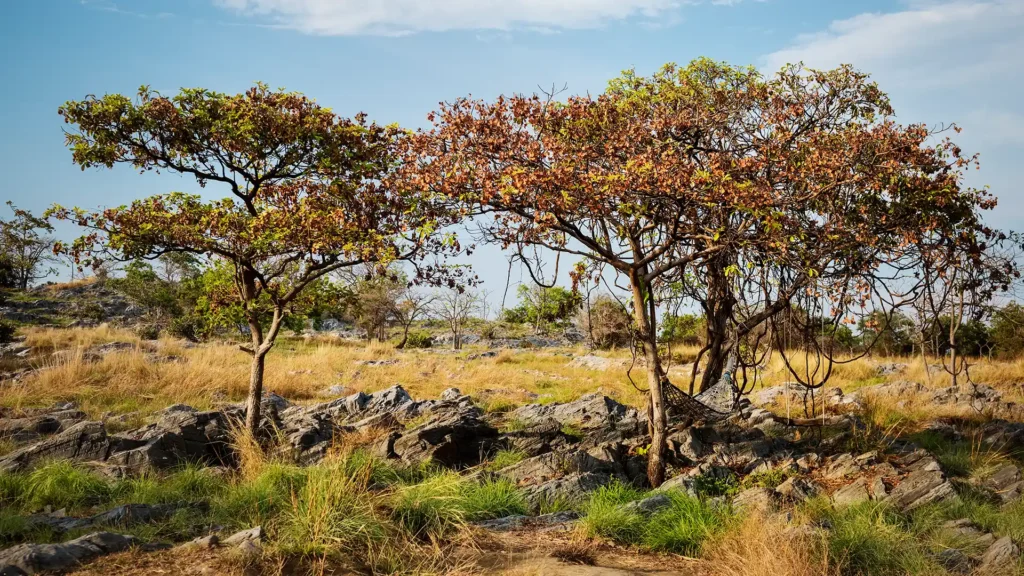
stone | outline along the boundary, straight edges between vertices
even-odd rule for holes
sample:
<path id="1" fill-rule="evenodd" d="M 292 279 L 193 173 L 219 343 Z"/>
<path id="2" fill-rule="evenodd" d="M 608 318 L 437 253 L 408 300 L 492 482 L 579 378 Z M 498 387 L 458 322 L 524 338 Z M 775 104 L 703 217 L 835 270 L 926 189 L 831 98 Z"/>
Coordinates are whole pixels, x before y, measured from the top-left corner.
<path id="1" fill-rule="evenodd" d="M 661 510 L 671 505 L 672 501 L 669 497 L 662 493 L 650 496 L 641 500 L 630 502 L 622 506 L 623 510 L 636 513 L 645 517 L 649 517 Z"/>
<path id="2" fill-rule="evenodd" d="M 348 388 L 340 384 L 336 384 L 323 389 L 318 392 L 318 396 L 325 398 L 332 398 L 339 397 L 343 395 L 348 392 Z"/>
<path id="3" fill-rule="evenodd" d="M 999 467 L 990 475 L 982 481 L 981 485 L 991 490 L 1005 502 L 1010 502 L 1018 499 L 1024 491 L 1024 482 L 1022 482 L 1022 473 L 1015 465 L 1008 463 Z"/>
<path id="4" fill-rule="evenodd" d="M 236 546 L 246 541 L 257 542 L 257 543 L 262 542 L 264 535 L 261 526 L 258 526 L 237 532 L 220 542 L 226 546 Z"/>
<path id="5" fill-rule="evenodd" d="M 883 500 L 888 495 L 887 488 L 881 476 L 877 476 L 872 479 L 869 486 L 872 500 Z"/>
<path id="6" fill-rule="evenodd" d="M 1021 552 L 1019 547 L 1012 541 L 1010 537 L 1006 536 L 994 542 L 981 557 L 980 564 L 977 571 L 980 574 L 991 575 L 1010 574 L 1017 564 Z"/>
<path id="7" fill-rule="evenodd" d="M 500 532 L 528 529 L 543 531 L 564 530 L 569 530 L 574 522 L 580 517 L 580 513 L 573 511 L 563 511 L 536 516 L 517 515 L 478 522 L 474 525 L 484 529 Z"/>
<path id="8" fill-rule="evenodd" d="M 815 453 L 808 453 L 796 460 L 796 464 L 801 471 L 808 472 L 819 467 L 821 463 L 821 458 L 819 454 Z"/>
<path id="9" fill-rule="evenodd" d="M 97 532 L 64 543 L 54 544 L 22 544 L 0 551 L 0 574 L 36 574 L 46 572 L 59 572 L 72 568 L 81 563 L 99 556 L 123 551 L 139 543 L 134 537 L 106 532 Z"/>
<path id="10" fill-rule="evenodd" d="M 905 511 L 912 510 L 926 504 L 950 499 L 956 497 L 955 489 L 946 479 L 942 472 L 931 470 L 919 470 L 913 472 L 899 482 L 888 495 L 885 500 Z"/>
<path id="11" fill-rule="evenodd" d="M 574 505 L 584 502 L 590 493 L 611 482 L 612 475 L 589 472 L 580 474 L 572 474 L 535 485 L 529 485 L 522 488 L 523 494 L 531 508 L 535 510 L 547 505 L 559 504 L 564 505 Z"/>
<path id="12" fill-rule="evenodd" d="M 973 563 L 970 558 L 963 552 L 955 548 L 946 548 L 935 554 L 935 561 L 947 571 L 953 574 L 967 574 L 971 571 Z"/>
<path id="13" fill-rule="evenodd" d="M 833 503 L 837 508 L 853 506 L 868 501 L 870 497 L 868 492 L 866 482 L 862 477 L 853 482 L 837 490 L 832 496 Z"/>
<path id="14" fill-rule="evenodd" d="M 773 491 L 767 488 L 759 487 L 754 487 L 742 491 L 735 496 L 733 502 L 733 506 L 738 510 L 751 510 L 761 512 L 769 512 L 774 506 Z"/>
<path id="15" fill-rule="evenodd" d="M 527 424 L 547 419 L 553 419 L 564 425 L 572 425 L 584 429 L 614 427 L 619 421 L 628 420 L 638 420 L 639 415 L 636 409 L 625 406 L 605 396 L 595 393 L 583 396 L 573 402 L 552 404 L 529 404 L 521 407 L 511 413 L 509 418 Z"/>
<path id="16" fill-rule="evenodd" d="M 209 507 L 205 504 L 171 503 L 149 505 L 145 504 L 124 504 L 89 517 L 68 517 L 63 509 L 53 513 L 30 516 L 26 519 L 29 525 L 36 527 L 45 526 L 54 532 L 58 534 L 75 530 L 80 530 L 96 526 L 116 526 L 124 528 L 134 524 L 151 523 L 166 519 L 182 508 L 189 507 L 205 510 Z"/>
<path id="17" fill-rule="evenodd" d="M 551 418 L 547 418 L 535 422 L 523 429 L 503 434 L 501 439 L 508 444 L 510 448 L 521 452 L 531 457 L 546 453 L 563 448 L 576 441 L 562 431 L 562 426 L 558 421 Z"/>
<path id="18" fill-rule="evenodd" d="M 220 540 L 217 534 L 210 534 L 210 535 L 199 537 L 192 540 L 187 544 L 202 548 L 215 548 L 220 544 Z"/>
<path id="19" fill-rule="evenodd" d="M 463 396 L 461 392 L 458 388 L 452 387 L 447 389 L 442 392 L 439 398 L 443 401 L 448 401 L 450 402 L 459 400 Z"/>
<path id="20" fill-rule="evenodd" d="M 984 531 L 967 518 L 948 521 L 942 525 L 942 528 L 953 535 L 957 538 L 968 542 L 975 547 L 987 547 L 996 541 L 995 535 Z"/>
<path id="21" fill-rule="evenodd" d="M 467 360 L 473 360 L 487 358 L 494 358 L 498 356 L 498 352 L 494 350 L 489 350 L 481 353 L 471 354 L 467 356 Z"/>
<path id="22" fill-rule="evenodd" d="M 179 411 L 165 415 L 155 423 L 124 434 L 114 436 L 110 439 L 114 444 L 109 457 L 103 459 L 107 463 L 125 467 L 136 472 L 151 470 L 165 470 L 189 462 L 196 462 L 208 465 L 223 465 L 232 463 L 234 459 L 231 443 L 229 420 L 225 413 L 220 411 L 194 412 Z"/>
<path id="23" fill-rule="evenodd" d="M 568 365 L 575 368 L 583 368 L 593 370 L 606 371 L 611 369 L 618 368 L 625 366 L 625 361 L 620 359 L 607 358 L 593 355 L 586 355 L 574 358 Z"/>
<path id="24" fill-rule="evenodd" d="M 362 410 L 373 412 L 393 411 L 407 404 L 412 403 L 413 399 L 402 386 L 397 384 L 386 389 L 375 392 L 367 396 Z"/>
<path id="25" fill-rule="evenodd" d="M 101 422 L 80 422 L 56 435 L 10 453 L 0 459 L 0 472 L 19 472 L 29 470 L 37 464 L 52 460 L 65 460 L 84 461 L 104 459 L 110 451 L 111 443 Z"/>
<path id="26" fill-rule="evenodd" d="M 158 412 L 158 414 L 165 415 L 174 413 L 179 412 L 190 413 L 194 413 L 199 412 L 194 408 L 185 404 L 174 404 L 169 406 Z"/>
<path id="27" fill-rule="evenodd" d="M 816 495 L 819 491 L 816 485 L 804 479 L 796 477 L 790 477 L 775 488 L 776 492 L 788 500 L 795 503 L 801 503 Z"/>
<path id="28" fill-rule="evenodd" d="M 845 453 L 836 456 L 832 458 L 822 472 L 824 478 L 829 479 L 840 479 L 858 474 L 862 469 L 851 454 Z"/>
<path id="29" fill-rule="evenodd" d="M 885 363 L 877 366 L 876 369 L 876 373 L 880 376 L 888 376 L 904 372 L 907 368 L 907 364 L 901 363 Z"/>
<path id="30" fill-rule="evenodd" d="M 480 418 L 480 410 L 474 407 L 456 407 L 433 415 L 430 420 L 406 432 L 394 442 L 393 453 L 407 463 L 418 463 L 429 461 L 451 468 L 462 468 L 478 464 L 487 448 L 498 435 L 498 431 Z"/>
<path id="31" fill-rule="evenodd" d="M 258 541 L 248 540 L 244 540 L 236 545 L 237 548 L 243 556 L 254 556 L 260 554 L 263 549 Z"/>

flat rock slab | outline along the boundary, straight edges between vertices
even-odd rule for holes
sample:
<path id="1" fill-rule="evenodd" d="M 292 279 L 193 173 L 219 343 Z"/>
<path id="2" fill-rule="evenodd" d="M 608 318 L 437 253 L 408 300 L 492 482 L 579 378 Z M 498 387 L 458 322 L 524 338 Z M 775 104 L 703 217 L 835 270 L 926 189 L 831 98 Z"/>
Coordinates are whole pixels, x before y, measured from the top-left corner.
<path id="1" fill-rule="evenodd" d="M 64 543 L 54 544 L 23 544 L 0 551 L 0 575 L 33 574 L 64 571 L 90 559 L 104 555 L 123 551 L 139 543 L 134 537 L 106 532 L 97 532 Z"/>

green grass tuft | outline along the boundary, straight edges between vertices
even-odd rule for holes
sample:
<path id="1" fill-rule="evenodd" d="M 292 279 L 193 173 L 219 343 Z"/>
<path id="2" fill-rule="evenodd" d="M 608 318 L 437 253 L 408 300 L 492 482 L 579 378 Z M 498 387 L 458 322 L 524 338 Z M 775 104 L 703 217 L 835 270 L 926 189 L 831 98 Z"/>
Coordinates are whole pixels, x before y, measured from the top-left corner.
<path id="1" fill-rule="evenodd" d="M 36 469 L 28 475 L 27 488 L 23 496 L 24 504 L 28 509 L 38 509 L 49 505 L 56 509 L 88 507 L 108 501 L 113 493 L 112 485 L 104 479 L 92 473 L 77 467 L 68 461 L 57 461 Z"/>

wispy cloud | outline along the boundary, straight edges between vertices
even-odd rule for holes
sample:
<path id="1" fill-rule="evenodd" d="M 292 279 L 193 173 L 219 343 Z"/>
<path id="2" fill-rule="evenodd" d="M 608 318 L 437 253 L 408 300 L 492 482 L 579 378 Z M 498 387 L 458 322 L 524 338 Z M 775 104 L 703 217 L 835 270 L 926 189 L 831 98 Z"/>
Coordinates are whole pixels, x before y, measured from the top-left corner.
<path id="1" fill-rule="evenodd" d="M 80 4 L 88 8 L 100 11 L 114 13 L 146 19 L 159 19 L 173 17 L 175 14 L 165 11 L 149 13 L 130 10 L 123 8 L 119 5 L 109 0 L 80 0 Z"/>
<path id="2" fill-rule="evenodd" d="M 684 5 L 700 3 L 701 0 L 213 0 L 219 6 L 247 16 L 266 19 L 304 33 L 326 35 L 388 35 L 429 31 L 468 30 L 555 30 L 599 27 L 610 22 L 634 18 L 644 23 L 671 20 Z M 715 4 L 735 4 L 742 0 L 710 0 Z"/>

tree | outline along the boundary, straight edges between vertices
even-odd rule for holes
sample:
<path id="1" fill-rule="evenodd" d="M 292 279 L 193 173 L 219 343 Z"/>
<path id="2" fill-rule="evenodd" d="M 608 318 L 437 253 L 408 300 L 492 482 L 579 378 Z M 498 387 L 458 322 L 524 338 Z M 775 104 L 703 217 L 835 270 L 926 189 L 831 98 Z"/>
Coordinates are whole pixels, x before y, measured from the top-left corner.
<path id="1" fill-rule="evenodd" d="M 603 265 L 624 279 L 632 299 L 635 338 L 646 360 L 651 436 L 647 476 L 654 487 L 664 480 L 667 376 L 658 358 L 657 329 L 659 294 L 671 285 L 687 283 L 690 297 L 701 305 L 708 322 L 702 390 L 719 381 L 739 363 L 742 350 L 764 349 L 739 343 L 756 328 L 789 306 L 798 295 L 831 298 L 840 312 L 869 297 L 884 268 L 911 256 L 911 251 L 938 237 L 964 251 L 978 250 L 989 236 L 976 213 L 994 204 L 985 191 L 961 187 L 959 174 L 970 162 L 953 143 L 927 144 L 933 135 L 925 126 L 897 126 L 885 94 L 850 66 L 822 72 L 791 65 L 769 78 L 756 71 L 699 59 L 685 67 L 669 65 L 649 78 L 627 71 L 599 97 L 577 96 L 562 102 L 536 96 L 500 97 L 494 103 L 460 98 L 429 117 L 434 126 L 413 138 L 413 183 L 463 201 L 476 213 L 492 215 L 482 225 L 485 238 L 510 248 L 541 247 Z"/>
<path id="2" fill-rule="evenodd" d="M 444 206 L 423 195 L 393 187 L 390 177 L 399 160 L 395 153 L 404 134 L 398 127 L 368 123 L 362 114 L 350 119 L 339 117 L 299 93 L 272 91 L 260 83 L 243 94 L 227 95 L 202 89 L 185 89 L 171 99 L 143 86 L 135 100 L 118 94 L 67 102 L 60 110 L 66 122 L 78 128 L 66 136 L 75 163 L 84 168 L 128 164 L 139 170 L 167 170 L 196 177 L 200 185 L 223 184 L 231 196 L 209 201 L 197 195 L 172 192 L 95 213 L 56 206 L 49 213 L 56 218 L 75 222 L 91 231 L 64 248 L 74 254 L 77 262 L 88 263 L 104 253 L 122 259 L 152 258 L 171 253 L 186 253 L 218 261 L 230 276 L 233 294 L 247 327 L 250 343 L 240 347 L 252 357 L 245 426 L 254 433 L 259 425 L 265 359 L 293 305 L 300 301 L 305 290 L 329 273 L 342 268 L 363 265 L 383 268 L 397 260 L 421 261 L 426 256 L 459 249 L 455 239 L 435 233 L 450 220 Z M 417 268 L 419 279 L 427 279 L 434 267 Z"/>
<path id="3" fill-rule="evenodd" d="M 545 324 L 552 324 L 558 326 L 563 326 L 571 320 L 582 305 L 582 300 L 578 293 L 560 286 L 543 287 L 538 285 L 530 286 L 520 284 L 517 290 L 520 304 L 515 308 L 505 310 L 504 319 L 509 322 L 522 324 L 533 323 L 537 332 L 542 331 Z"/>
<path id="4" fill-rule="evenodd" d="M 403 330 L 402 339 L 396 346 L 397 349 L 404 349 L 409 341 L 409 334 L 412 324 L 419 318 L 426 315 L 429 311 L 435 300 L 434 296 L 422 293 L 410 289 L 405 292 L 404 296 L 398 303 L 396 309 L 396 317 Z"/>
<path id="5" fill-rule="evenodd" d="M 630 345 L 633 321 L 628 311 L 620 302 L 610 295 L 601 293 L 595 296 L 590 303 L 588 313 L 582 313 L 580 316 L 584 329 L 591 339 L 592 344 L 597 348 L 606 349 L 614 347 L 626 347 Z"/>
<path id="6" fill-rule="evenodd" d="M 452 335 L 452 348 L 459 351 L 462 347 L 462 340 L 467 322 L 481 309 L 481 299 L 477 293 L 459 288 L 453 288 L 438 292 L 433 299 L 429 309 L 432 316 L 444 322 Z"/>
<path id="7" fill-rule="evenodd" d="M 34 216 L 31 212 L 17 208 L 10 200 L 6 203 L 15 215 L 11 220 L 0 220 L 0 282 L 6 277 L 5 285 L 22 290 L 26 290 L 37 281 L 56 272 L 52 267 L 46 267 L 50 263 L 56 261 L 52 253 L 54 240 L 49 234 L 53 233 L 53 228 L 46 219 Z"/>
<path id="8" fill-rule="evenodd" d="M 375 273 L 371 270 L 359 270 L 350 275 L 348 288 L 351 292 L 347 314 L 354 320 L 355 325 L 366 333 L 366 337 L 371 340 L 375 339 L 382 342 L 388 339 L 388 330 L 398 319 L 400 302 L 408 289 L 407 282 L 404 276 L 392 270 L 385 270 L 380 273 Z"/>
<path id="9" fill-rule="evenodd" d="M 1024 307 L 1016 302 L 1011 302 L 994 312 L 991 323 L 990 335 L 996 351 L 1001 355 L 1009 357 L 1017 357 L 1024 349 Z"/>
<path id="10" fill-rule="evenodd" d="M 659 336 L 659 341 L 670 343 L 678 343 L 690 345 L 699 345 L 704 333 L 704 318 L 694 314 L 666 314 L 661 321 L 661 332 Z"/>

